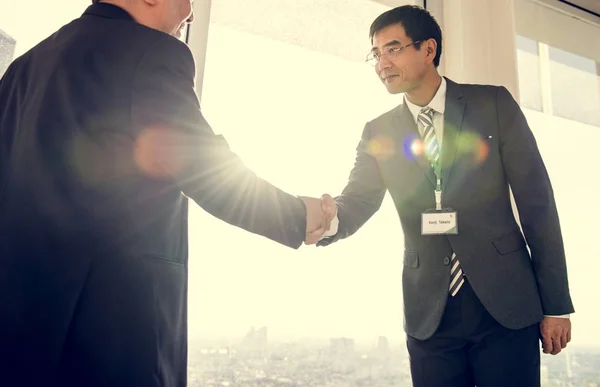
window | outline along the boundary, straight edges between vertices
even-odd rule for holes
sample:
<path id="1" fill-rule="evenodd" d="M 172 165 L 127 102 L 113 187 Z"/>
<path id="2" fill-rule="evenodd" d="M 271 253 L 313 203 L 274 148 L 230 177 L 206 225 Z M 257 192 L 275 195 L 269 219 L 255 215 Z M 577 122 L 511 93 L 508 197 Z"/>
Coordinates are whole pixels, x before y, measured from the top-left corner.
<path id="1" fill-rule="evenodd" d="M 295 251 L 222 223 L 192 205 L 190 223 L 191 246 L 189 312 L 190 348 L 190 386 L 226 383 L 272 378 L 324 385 L 338 377 L 342 384 L 370 377 L 377 386 L 410 386 L 403 325 L 401 281 L 403 244 L 401 227 L 391 199 L 387 196 L 379 212 L 353 237 L 326 248 L 304 247 Z M 212 1 L 210 26 L 202 93 L 202 110 L 215 131 L 223 134 L 233 148 L 257 174 L 292 194 L 319 196 L 325 192 L 338 195 L 344 187 L 354 162 L 355 150 L 366 122 L 401 103 L 402 96 L 388 94 L 372 67 L 364 62 L 370 47 L 368 32 L 371 22 L 389 7 L 373 1 L 264 0 L 259 2 L 240 0 Z M 387 352 L 387 345 L 377 343 L 389 343 L 390 356 L 383 360 L 372 350 L 376 347 Z M 260 350 L 266 342 L 267 352 Z"/>
<path id="2" fill-rule="evenodd" d="M 91 1 L 87 2 L 79 0 L 61 0 L 60 3 L 41 0 L 26 1 L 0 0 L 0 30 L 15 40 L 14 53 L 14 58 L 19 57 L 38 43 L 54 32 L 63 25 L 80 16 L 84 12 L 86 4 L 91 4 Z"/>
<path id="3" fill-rule="evenodd" d="M 518 38 L 518 64 L 522 107 L 535 136 L 552 181 L 560 218 L 566 251 L 569 277 L 575 312 L 571 318 L 574 330 L 571 345 L 559 356 L 542 356 L 542 386 L 548 387 L 568 385 L 587 386 L 600 384 L 600 373 L 597 366 L 600 358 L 600 335 L 596 332 L 600 322 L 595 294 L 600 273 L 600 249 L 597 243 L 596 219 L 600 218 L 600 209 L 593 204 L 595 193 L 600 187 L 595 175 L 597 160 L 595 148 L 600 142 L 600 79 L 598 74 L 600 31 L 600 19 L 597 23 L 577 17 L 568 10 L 528 0 L 515 1 L 515 13 Z"/>
<path id="4" fill-rule="evenodd" d="M 520 98 L 521 106 L 527 108 L 595 126 L 600 126 L 600 63 L 594 60 L 548 44 L 518 35 L 517 40 L 517 50 Z M 577 85 L 577 87 L 565 87 L 565 85 Z"/>
<path id="5" fill-rule="evenodd" d="M 519 88 L 521 95 L 521 106 L 538 111 L 542 111 L 542 107 L 539 52 L 538 46 L 538 42 L 522 36 L 517 36 L 517 51 L 519 79 Z"/>
<path id="6" fill-rule="evenodd" d="M 593 60 L 556 47 L 549 47 L 549 61 L 551 84 L 552 107 L 554 115 L 594 126 L 600 127 L 600 72 L 600 63 Z M 570 84 L 577 87 L 564 87 Z"/>

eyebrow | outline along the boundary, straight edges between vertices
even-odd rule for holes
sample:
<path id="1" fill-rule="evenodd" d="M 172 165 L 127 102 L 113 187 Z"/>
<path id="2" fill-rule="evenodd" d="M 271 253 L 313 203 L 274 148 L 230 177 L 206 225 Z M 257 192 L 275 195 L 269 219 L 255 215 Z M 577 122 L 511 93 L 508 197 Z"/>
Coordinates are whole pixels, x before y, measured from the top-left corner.
<path id="1" fill-rule="evenodd" d="M 397 40 L 393 40 L 383 45 L 383 48 L 391 46 L 400 45 L 401 45 L 401 42 Z M 372 52 L 378 49 L 377 47 L 372 47 L 371 52 Z"/>

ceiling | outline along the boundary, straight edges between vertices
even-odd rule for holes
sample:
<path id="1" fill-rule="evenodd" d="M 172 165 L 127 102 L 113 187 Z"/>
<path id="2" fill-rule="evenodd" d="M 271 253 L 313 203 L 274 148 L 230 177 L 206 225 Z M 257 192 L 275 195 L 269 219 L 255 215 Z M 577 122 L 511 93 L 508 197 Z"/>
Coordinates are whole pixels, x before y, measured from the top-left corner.
<path id="1" fill-rule="evenodd" d="M 592 12 L 596 14 L 596 15 L 600 15 L 600 0 L 560 0 L 564 3 L 575 5 L 584 9 Z"/>

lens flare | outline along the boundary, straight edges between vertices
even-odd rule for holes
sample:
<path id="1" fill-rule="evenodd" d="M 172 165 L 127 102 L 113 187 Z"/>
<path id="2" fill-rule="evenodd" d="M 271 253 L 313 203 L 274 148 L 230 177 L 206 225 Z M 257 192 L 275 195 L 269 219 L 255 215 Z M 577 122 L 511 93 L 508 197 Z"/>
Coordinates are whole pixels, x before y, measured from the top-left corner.
<path id="1" fill-rule="evenodd" d="M 415 135 L 409 135 L 404 138 L 403 147 L 403 154 L 406 159 L 411 161 L 422 155 L 424 152 L 424 146 L 422 141 L 420 137 Z"/>

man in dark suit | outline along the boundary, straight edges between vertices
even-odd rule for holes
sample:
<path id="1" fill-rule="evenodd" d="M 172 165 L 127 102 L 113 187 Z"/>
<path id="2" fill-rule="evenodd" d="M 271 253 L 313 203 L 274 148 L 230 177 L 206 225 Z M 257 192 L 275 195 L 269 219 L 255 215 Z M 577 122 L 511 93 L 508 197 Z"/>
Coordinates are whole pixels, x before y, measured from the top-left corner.
<path id="1" fill-rule="evenodd" d="M 569 293 L 565 256 L 557 212 L 549 178 L 532 133 L 520 108 L 505 87 L 458 84 L 439 75 L 437 70 L 442 52 L 442 35 L 439 25 L 427 11 L 419 7 L 403 6 L 380 15 L 371 25 L 372 50 L 368 57 L 375 66 L 377 74 L 390 93 L 404 93 L 404 103 L 366 124 L 348 184 L 335 201 L 325 194 L 323 200 L 338 216 L 337 234 L 319 240 L 318 245 L 325 246 L 352 235 L 379 209 L 386 191 L 390 192 L 402 224 L 405 242 L 403 280 L 405 327 L 414 385 L 427 387 L 480 386 L 539 386 L 539 347 L 540 329 L 544 352 L 556 354 L 568 344 L 571 328 L 568 314 L 574 312 Z M 525 240 L 511 210 L 510 185 L 519 210 Z"/>
<path id="2" fill-rule="evenodd" d="M 188 196 L 219 219 L 293 248 L 301 246 L 307 231 L 329 227 L 318 199 L 298 199 L 259 179 L 231 152 L 223 138 L 215 135 L 201 114 L 194 88 L 195 63 L 187 46 L 176 38 L 193 18 L 191 0 L 113 0 L 91 5 L 83 14 L 13 62 L 0 82 L 0 385 L 5 386 L 31 386 L 182 387 L 186 385 L 187 344 Z"/>

